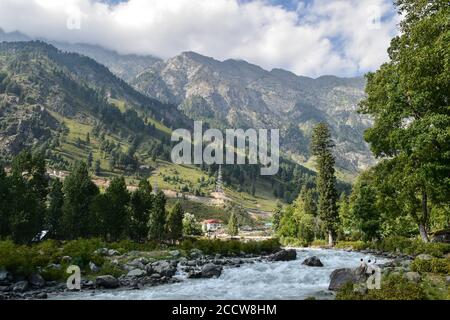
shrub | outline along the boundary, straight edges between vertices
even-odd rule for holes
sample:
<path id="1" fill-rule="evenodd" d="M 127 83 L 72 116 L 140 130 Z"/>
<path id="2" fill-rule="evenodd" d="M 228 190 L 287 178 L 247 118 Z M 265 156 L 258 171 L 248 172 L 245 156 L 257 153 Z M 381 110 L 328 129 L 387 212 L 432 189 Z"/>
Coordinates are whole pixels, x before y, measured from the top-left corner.
<path id="1" fill-rule="evenodd" d="M 420 259 L 416 259 L 412 262 L 411 266 L 411 270 L 423 273 L 428 272 L 445 274 L 449 274 L 450 272 L 450 260 L 448 259 L 443 259 L 433 258 L 435 259 L 428 260 Z"/>
<path id="2" fill-rule="evenodd" d="M 348 284 L 337 293 L 336 298 L 338 300 L 422 300 L 426 299 L 426 294 L 421 286 L 409 281 L 400 275 L 392 275 L 390 276 L 384 277 L 381 283 L 381 289 L 368 290 L 367 294 L 362 294 L 354 291 L 351 283 Z"/>
<path id="3" fill-rule="evenodd" d="M 334 246 L 338 249 L 342 249 L 351 248 L 355 250 L 360 250 L 367 249 L 369 246 L 369 244 L 363 241 L 340 241 Z"/>
<path id="4" fill-rule="evenodd" d="M 99 255 L 94 253 L 98 249 L 106 246 L 101 240 L 97 239 L 80 239 L 67 242 L 64 246 L 62 251 L 63 255 L 72 257 L 72 264 L 78 265 L 81 268 L 87 267 L 90 261 L 94 262 L 98 267 L 104 263 L 104 258 Z"/>
<path id="5" fill-rule="evenodd" d="M 215 254 L 228 255 L 239 254 L 242 252 L 250 254 L 268 254 L 279 250 L 280 246 L 278 240 L 274 239 L 259 241 L 253 241 L 243 242 L 236 240 L 221 240 L 197 239 L 193 238 L 183 240 L 180 246 L 183 250 L 189 251 L 195 248 L 200 250 L 206 254 Z"/>
<path id="6" fill-rule="evenodd" d="M 409 255 L 428 254 L 432 255 L 436 257 L 441 257 L 446 253 L 450 252 L 450 244 L 442 243 L 425 243 L 418 239 L 411 239 L 397 236 L 393 237 L 386 238 L 376 243 L 370 244 L 370 248 L 371 247 L 378 250 L 394 252 L 401 253 Z"/>

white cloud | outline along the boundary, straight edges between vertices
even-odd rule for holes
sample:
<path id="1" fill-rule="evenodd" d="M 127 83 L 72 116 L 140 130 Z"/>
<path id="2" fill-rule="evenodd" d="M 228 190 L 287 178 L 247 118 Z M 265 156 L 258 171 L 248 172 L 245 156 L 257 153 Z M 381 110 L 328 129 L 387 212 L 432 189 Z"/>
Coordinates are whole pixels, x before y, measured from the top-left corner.
<path id="1" fill-rule="evenodd" d="M 389 0 L 315 0 L 299 4 L 296 12 L 273 5 L 266 1 L 241 2 L 237 0 L 131 0 L 115 5 L 110 5 L 92 0 L 0 0 L 0 27 L 7 31 L 19 30 L 31 36 L 48 38 L 54 40 L 96 44 L 125 53 L 151 54 L 165 58 L 190 50 L 220 59 L 244 59 L 268 69 L 275 68 L 284 68 L 301 75 L 316 76 L 327 74 L 349 76 L 375 69 L 388 58 L 386 52 L 390 38 L 397 33 L 396 26 L 399 18 L 390 14 L 393 10 Z M 384 17 L 378 30 L 368 27 L 371 12 L 367 11 L 374 5 Z M 78 16 L 80 19 L 80 29 L 76 29 Z"/>

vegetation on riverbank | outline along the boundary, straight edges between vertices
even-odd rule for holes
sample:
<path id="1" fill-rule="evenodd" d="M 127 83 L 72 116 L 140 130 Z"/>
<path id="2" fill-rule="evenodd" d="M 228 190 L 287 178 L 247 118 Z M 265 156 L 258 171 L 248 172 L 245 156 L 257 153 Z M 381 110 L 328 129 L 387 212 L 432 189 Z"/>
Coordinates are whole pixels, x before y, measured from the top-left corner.
<path id="1" fill-rule="evenodd" d="M 96 238 L 65 241 L 48 240 L 31 245 L 20 245 L 8 240 L 0 242 L 0 267 L 16 275 L 28 276 L 36 272 L 41 273 L 45 280 L 63 280 L 67 278 L 66 268 L 70 265 L 78 265 L 83 273 L 88 275 L 96 272 L 91 271 L 90 262 L 100 269 L 102 274 L 109 274 L 117 277 L 127 272 L 121 269 L 102 253 L 102 249 L 115 250 L 117 257 L 137 250 L 153 261 L 179 258 L 179 256 L 172 256 L 171 251 L 178 250 L 181 257 L 188 257 L 191 250 L 196 249 L 207 255 L 238 256 L 244 254 L 263 255 L 272 253 L 280 250 L 280 244 L 275 240 L 252 241 L 244 242 L 237 240 L 214 240 L 193 238 L 184 240 L 178 245 L 167 245 L 156 242 L 139 243 L 128 240 L 123 240 L 116 242 L 109 242 Z"/>

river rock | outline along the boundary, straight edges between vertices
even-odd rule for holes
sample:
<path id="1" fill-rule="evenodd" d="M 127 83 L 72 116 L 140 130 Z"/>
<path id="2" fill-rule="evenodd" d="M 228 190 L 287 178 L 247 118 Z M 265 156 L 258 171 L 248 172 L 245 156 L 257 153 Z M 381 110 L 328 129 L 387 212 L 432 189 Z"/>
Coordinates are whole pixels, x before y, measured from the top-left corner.
<path id="1" fill-rule="evenodd" d="M 269 256 L 268 260 L 269 259 L 271 261 L 286 261 L 295 260 L 296 258 L 296 250 L 294 249 L 288 249 L 286 250 L 282 250 Z"/>
<path id="2" fill-rule="evenodd" d="M 71 262 L 72 258 L 69 256 L 63 256 L 61 259 L 61 263 L 63 263 L 67 264 Z"/>
<path id="3" fill-rule="evenodd" d="M 201 270 L 201 275 L 203 278 L 207 278 L 218 277 L 220 276 L 223 269 L 222 266 L 220 266 L 210 263 L 208 263 L 203 266 Z"/>
<path id="4" fill-rule="evenodd" d="M 21 293 L 27 291 L 29 287 L 28 281 L 19 281 L 13 285 L 13 292 L 19 292 Z"/>
<path id="5" fill-rule="evenodd" d="M 0 269 L 0 285 L 9 285 L 13 280 L 13 275 L 9 272 L 4 269 Z"/>
<path id="6" fill-rule="evenodd" d="M 90 272 L 97 273 L 101 270 L 100 269 L 95 263 L 91 261 L 90 263 L 89 261 L 89 269 L 92 271 Z"/>
<path id="7" fill-rule="evenodd" d="M 36 299 L 41 299 L 39 300 L 47 299 L 48 297 L 48 296 L 46 292 L 42 292 L 40 293 L 39 293 L 36 295 L 35 296 Z"/>
<path id="8" fill-rule="evenodd" d="M 203 256 L 203 252 L 201 250 L 197 249 L 196 250 L 195 248 L 190 251 L 189 256 L 194 259 L 198 259 L 202 257 Z"/>
<path id="9" fill-rule="evenodd" d="M 319 258 L 315 256 L 308 258 L 303 261 L 302 264 L 305 265 L 313 267 L 323 267 L 323 264 Z"/>
<path id="10" fill-rule="evenodd" d="M 146 275 L 147 274 L 146 271 L 145 271 L 141 269 L 134 269 L 130 271 L 129 271 L 127 275 L 129 277 L 141 277 Z"/>
<path id="11" fill-rule="evenodd" d="M 101 276 L 98 276 L 96 279 L 96 286 L 106 288 L 116 288 L 119 286 L 119 282 L 114 276 L 110 275 L 105 275 Z"/>
<path id="12" fill-rule="evenodd" d="M 405 278 L 412 282 L 416 283 L 420 282 L 421 278 L 420 274 L 417 272 L 411 272 L 413 271 L 405 273 Z"/>
<path id="13" fill-rule="evenodd" d="M 46 282 L 42 276 L 38 273 L 34 273 L 30 275 L 29 280 L 30 285 L 34 287 L 41 288 L 45 286 L 46 284 Z"/>
<path id="14" fill-rule="evenodd" d="M 121 254 L 116 250 L 112 249 L 111 249 L 110 248 L 107 252 L 107 255 L 110 256 L 116 256 Z"/>
<path id="15" fill-rule="evenodd" d="M 423 260 L 432 260 L 433 258 L 433 256 L 429 254 L 420 254 L 416 256 L 416 259 Z"/>
<path id="16" fill-rule="evenodd" d="M 366 267 L 362 266 L 354 269 L 348 268 L 342 268 L 334 270 L 330 275 L 330 279 L 329 290 L 336 291 L 342 288 L 348 283 L 356 284 L 361 283 L 367 280 L 368 276 L 366 273 Z"/>
<path id="17" fill-rule="evenodd" d="M 171 250 L 173 251 L 169 251 L 169 253 L 172 257 L 177 258 L 178 258 L 182 255 L 181 254 L 179 250 Z"/>
<path id="18" fill-rule="evenodd" d="M 171 277 L 175 275 L 176 271 L 176 266 L 175 266 L 171 263 L 167 261 L 159 261 L 154 263 L 152 263 L 149 268 L 149 265 L 147 265 L 147 273 L 151 274 L 153 273 L 157 273 L 164 277 L 164 276 L 169 277 Z"/>

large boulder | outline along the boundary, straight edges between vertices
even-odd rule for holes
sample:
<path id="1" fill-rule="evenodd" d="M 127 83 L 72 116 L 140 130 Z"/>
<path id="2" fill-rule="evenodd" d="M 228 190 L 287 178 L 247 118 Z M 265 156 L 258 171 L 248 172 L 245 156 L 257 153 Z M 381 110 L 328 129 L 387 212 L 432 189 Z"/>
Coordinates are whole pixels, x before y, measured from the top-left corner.
<path id="1" fill-rule="evenodd" d="M 441 230 L 434 233 L 431 238 L 431 241 L 434 242 L 450 243 L 450 229 L 446 229 L 448 230 Z"/>
<path id="2" fill-rule="evenodd" d="M 97 287 L 110 288 L 116 288 L 119 286 L 119 282 L 114 276 L 110 275 L 104 275 L 102 276 L 98 276 L 96 279 L 96 285 Z"/>
<path id="3" fill-rule="evenodd" d="M 21 293 L 27 291 L 29 287 L 28 281 L 19 281 L 13 285 L 13 292 L 19 292 Z"/>
<path id="4" fill-rule="evenodd" d="M 271 261 L 286 261 L 295 260 L 297 255 L 296 250 L 294 249 L 288 249 L 286 250 L 282 250 L 271 255 L 270 255 L 268 259 Z"/>
<path id="5" fill-rule="evenodd" d="M 420 254 L 416 256 L 416 259 L 421 260 L 432 260 L 433 258 L 433 256 L 429 254 Z"/>
<path id="6" fill-rule="evenodd" d="M 313 267 L 323 267 L 323 264 L 319 258 L 315 256 L 308 258 L 303 261 L 302 264 L 305 265 Z"/>
<path id="7" fill-rule="evenodd" d="M 174 264 L 167 261 L 160 261 L 156 262 L 151 264 L 152 265 L 147 265 L 146 270 L 147 268 L 147 273 L 150 274 L 156 273 L 161 275 L 162 276 L 171 277 L 175 275 L 177 269 L 175 264 L 174 266 Z"/>
<path id="8" fill-rule="evenodd" d="M 33 287 L 41 288 L 45 286 L 46 282 L 42 276 L 38 273 L 34 273 L 30 275 L 29 280 L 29 284 Z"/>
<path id="9" fill-rule="evenodd" d="M 368 274 L 366 274 L 366 267 L 362 266 L 354 269 L 350 268 L 342 268 L 334 270 L 330 275 L 330 279 L 329 290 L 336 291 L 342 288 L 349 283 L 356 284 L 361 283 L 366 281 L 368 277 Z"/>
<path id="10" fill-rule="evenodd" d="M 218 277 L 221 275 L 223 269 L 222 266 L 217 265 L 210 263 L 208 263 L 203 266 L 201 270 L 201 274 L 203 278 L 207 278 Z"/>
<path id="11" fill-rule="evenodd" d="M 419 273 L 418 272 L 414 272 L 410 271 L 410 272 L 405 273 L 405 278 L 410 281 L 415 283 L 419 283 L 421 279 L 421 277 Z"/>
<path id="12" fill-rule="evenodd" d="M 146 275 L 147 273 L 147 272 L 141 269 L 134 269 L 130 271 L 129 271 L 127 275 L 129 277 L 142 277 Z"/>

